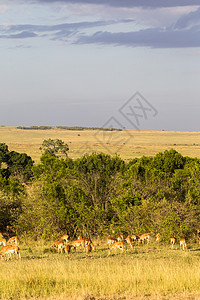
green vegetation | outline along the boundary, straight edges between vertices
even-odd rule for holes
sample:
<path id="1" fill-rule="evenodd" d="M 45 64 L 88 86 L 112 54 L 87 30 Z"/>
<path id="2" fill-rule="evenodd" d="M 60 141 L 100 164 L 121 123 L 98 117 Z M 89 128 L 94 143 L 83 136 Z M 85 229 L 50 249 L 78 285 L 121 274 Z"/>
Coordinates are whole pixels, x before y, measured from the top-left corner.
<path id="1" fill-rule="evenodd" d="M 49 130 L 53 128 L 52 126 L 18 126 L 17 129 L 28 130 Z"/>
<path id="2" fill-rule="evenodd" d="M 112 156 L 102 153 L 94 153 L 90 155 L 84 155 L 80 158 L 73 160 L 67 156 L 68 146 L 58 139 L 54 140 L 43 141 L 43 152 L 39 164 L 33 165 L 31 158 L 24 154 L 20 154 L 9 150 L 5 144 L 1 144 L 0 151 L 1 158 L 0 181 L 2 197 L 1 208 L 6 214 L 2 213 L 0 232 L 5 230 L 7 225 L 11 225 L 19 235 L 30 236 L 36 238 L 50 238 L 57 235 L 61 232 L 67 232 L 72 236 L 80 235 L 101 237 L 110 234 L 114 231 L 118 234 L 122 232 L 126 234 L 148 232 L 154 235 L 158 232 L 162 235 L 162 240 L 167 240 L 172 236 L 179 238 L 194 239 L 199 228 L 200 214 L 200 159 L 184 157 L 174 149 L 168 150 L 153 157 L 146 157 L 136 158 L 126 164 L 118 155 Z M 65 153 L 64 157 L 60 157 L 59 152 Z"/>
<path id="3" fill-rule="evenodd" d="M 9 150 L 6 144 L 0 144 L 0 232 L 6 232 L 8 226 L 19 236 L 22 260 L 1 261 L 0 299 L 54 299 L 78 299 L 132 299 L 146 295 L 150 298 L 164 299 L 165 295 L 171 299 L 190 296 L 194 298 L 200 296 L 199 247 L 197 240 L 197 230 L 199 230 L 200 212 L 200 159 L 182 155 L 174 149 L 166 150 L 153 156 L 143 156 L 126 162 L 120 156 L 101 153 L 86 154 L 76 159 L 72 159 L 68 156 L 69 146 L 60 139 L 48 139 L 43 142 L 41 149 L 43 151 L 39 163 L 35 165 L 28 155 Z M 52 251 L 51 244 L 63 233 L 69 234 L 71 241 L 79 235 L 92 238 L 97 250 L 89 255 L 89 259 L 85 260 L 83 250 L 71 253 L 69 262 L 65 256 Z M 126 253 L 113 253 L 107 258 L 108 250 L 104 239 L 109 235 L 116 236 L 120 234 L 147 233 L 151 234 L 151 242 L 147 245 L 134 245 L 133 251 L 127 247 Z M 186 239 L 188 250 L 180 252 L 178 242 L 174 250 L 170 249 L 169 238 L 173 236 Z M 161 241 L 158 246 L 155 241 L 156 233 L 160 233 Z"/>
<path id="4" fill-rule="evenodd" d="M 41 151 L 44 151 L 45 154 L 48 154 L 57 157 L 64 155 L 65 157 L 67 156 L 67 152 L 69 149 L 68 145 L 63 142 L 62 140 L 58 139 L 55 140 L 51 139 L 47 139 L 49 140 L 44 140 L 41 147 L 40 148 Z"/>

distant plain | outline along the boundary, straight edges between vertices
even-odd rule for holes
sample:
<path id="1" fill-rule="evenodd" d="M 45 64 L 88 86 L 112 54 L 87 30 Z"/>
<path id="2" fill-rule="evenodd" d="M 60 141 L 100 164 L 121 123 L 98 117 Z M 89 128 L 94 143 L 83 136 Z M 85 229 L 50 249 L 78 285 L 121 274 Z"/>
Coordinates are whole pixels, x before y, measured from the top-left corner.
<path id="1" fill-rule="evenodd" d="M 147 156 L 154 156 L 156 153 L 173 148 L 184 156 L 196 157 L 200 158 L 200 132 L 171 131 L 147 131 L 133 130 L 111 131 L 92 130 L 88 129 L 84 130 L 71 130 L 61 129 L 54 127 L 48 130 L 35 130 L 19 129 L 16 127 L 2 127 L 0 129 L 0 142 L 8 145 L 9 149 L 22 153 L 26 153 L 31 156 L 35 163 L 38 163 L 41 155 L 40 147 L 44 139 L 60 139 L 69 145 L 69 157 L 75 159 L 86 153 L 90 154 L 93 152 L 102 152 L 113 155 L 116 153 L 120 155 L 120 157 L 126 161 L 128 161 L 136 157 Z"/>

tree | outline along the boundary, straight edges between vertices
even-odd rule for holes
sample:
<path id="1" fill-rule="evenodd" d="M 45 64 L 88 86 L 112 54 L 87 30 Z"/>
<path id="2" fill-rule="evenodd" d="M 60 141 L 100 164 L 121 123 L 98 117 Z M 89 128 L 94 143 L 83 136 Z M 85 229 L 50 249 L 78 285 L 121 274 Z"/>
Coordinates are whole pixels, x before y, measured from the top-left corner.
<path id="1" fill-rule="evenodd" d="M 185 164 L 185 158 L 179 153 L 175 150 L 173 149 L 168 150 L 164 151 L 164 153 L 158 153 L 153 159 L 152 163 L 152 167 L 167 174 L 172 175 L 176 169 L 183 169 Z"/>
<path id="2" fill-rule="evenodd" d="M 32 175 L 32 171 L 33 161 L 31 157 L 24 153 L 20 153 L 13 151 L 9 151 L 7 145 L 1 142 L 0 147 L 0 173 L 2 177 L 7 179 L 11 176 L 16 178 L 21 182 L 25 182 L 29 180 Z"/>
<path id="3" fill-rule="evenodd" d="M 40 148 L 41 151 L 44 151 L 45 154 L 49 154 L 55 157 L 63 157 L 61 156 L 67 157 L 67 153 L 69 150 L 69 149 L 68 145 L 63 142 L 62 140 L 58 139 L 53 139 L 49 138 L 48 140 L 44 140 L 41 147 Z"/>
<path id="4" fill-rule="evenodd" d="M 95 207 L 100 205 L 103 210 L 107 210 L 111 191 L 114 186 L 114 180 L 117 175 L 125 169 L 125 163 L 117 156 L 112 157 L 108 155 L 102 153 L 98 154 L 94 153 L 91 155 L 85 155 L 81 158 L 75 161 L 75 167 L 78 172 L 77 173 L 79 181 L 82 187 L 88 194 L 91 200 L 91 204 Z"/>
<path id="5" fill-rule="evenodd" d="M 13 176 L 18 178 L 21 182 L 25 182 L 31 179 L 32 173 L 33 161 L 31 157 L 24 153 L 18 153 L 14 151 L 11 151 L 9 154 L 9 158 L 7 162 L 8 168 L 9 173 Z"/>

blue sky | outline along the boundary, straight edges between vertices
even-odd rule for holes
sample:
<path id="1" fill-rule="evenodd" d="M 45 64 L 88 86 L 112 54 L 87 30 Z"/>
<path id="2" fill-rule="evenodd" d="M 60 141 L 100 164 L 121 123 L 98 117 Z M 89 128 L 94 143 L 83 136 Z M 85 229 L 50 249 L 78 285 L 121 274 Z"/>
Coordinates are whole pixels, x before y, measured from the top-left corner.
<path id="1" fill-rule="evenodd" d="M 200 90 L 199 86 L 200 70 L 200 0 L 194 0 L 47 0 L 0 0 L 0 21 L 1 78 L 0 125 L 13 126 L 46 125 L 59 126 L 96 126 L 121 127 L 130 129 L 159 130 L 200 130 Z"/>

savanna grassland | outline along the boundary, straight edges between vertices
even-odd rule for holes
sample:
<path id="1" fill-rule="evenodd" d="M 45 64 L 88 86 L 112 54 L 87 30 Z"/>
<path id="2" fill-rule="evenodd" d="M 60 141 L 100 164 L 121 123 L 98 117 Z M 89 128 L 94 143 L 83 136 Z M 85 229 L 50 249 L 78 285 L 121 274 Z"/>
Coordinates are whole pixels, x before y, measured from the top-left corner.
<path id="1" fill-rule="evenodd" d="M 8 300 L 41 299 L 117 300 L 144 299 L 200 299 L 200 141 L 200 132 L 134 131 L 112 131 L 88 129 L 68 130 L 59 128 L 33 129 L 29 130 L 12 127 L 0 127 L 0 231 L 6 239 L 14 235 L 18 235 L 21 259 L 0 260 L 0 299 Z M 70 252 L 70 260 L 50 246 L 64 233 L 70 236 L 69 244 L 80 235 L 91 238 L 96 248 L 86 260 L 83 248 Z M 122 253 L 118 250 L 108 257 L 108 248 L 106 242 L 108 236 L 117 236 L 122 233 L 125 235 L 150 233 L 150 244 L 135 244 L 132 250 L 126 243 L 126 252 Z M 186 251 L 180 250 L 179 243 L 181 238 L 185 238 L 187 243 Z M 171 237 L 176 237 L 175 248 L 171 249 L 169 241 Z M 158 232 L 162 240 L 158 244 L 155 239 Z M 56 146 L 60 146 L 59 150 L 66 150 L 65 154 L 57 152 Z M 40 149 L 45 139 L 47 148 Z"/>
<path id="2" fill-rule="evenodd" d="M 200 299 L 200 248 L 196 245 L 189 245 L 189 249 L 185 251 L 180 250 L 178 245 L 172 250 L 169 245 L 163 244 L 157 245 L 154 241 L 147 245 L 135 245 L 133 251 L 127 247 L 126 253 L 122 253 L 118 250 L 107 257 L 108 249 L 104 240 L 100 241 L 95 240 L 96 251 L 91 253 L 87 259 L 85 259 L 83 249 L 78 249 L 76 253 L 72 251 L 69 261 L 64 255 L 51 251 L 51 242 L 30 242 L 24 243 L 20 246 L 21 260 L 1 261 L 0 292 L 1 299 L 92 299 Z"/>
<path id="3" fill-rule="evenodd" d="M 156 153 L 173 148 L 184 156 L 196 157 L 200 158 L 200 132 L 194 132 L 162 131 L 148 131 L 130 130 L 116 131 L 86 130 L 69 130 L 54 128 L 47 130 L 34 130 L 18 129 L 15 127 L 0 127 L 0 142 L 6 143 L 9 147 L 9 149 L 19 152 L 24 152 L 31 156 L 34 161 L 38 163 L 42 152 L 39 149 L 43 141 L 50 138 L 53 139 L 60 139 L 69 145 L 69 157 L 75 159 L 86 153 L 101 152 L 112 154 L 118 153 L 121 157 L 123 159 L 127 161 L 133 159 L 134 157 L 149 156 L 154 156 Z"/>

